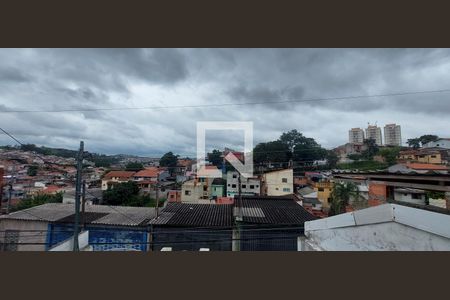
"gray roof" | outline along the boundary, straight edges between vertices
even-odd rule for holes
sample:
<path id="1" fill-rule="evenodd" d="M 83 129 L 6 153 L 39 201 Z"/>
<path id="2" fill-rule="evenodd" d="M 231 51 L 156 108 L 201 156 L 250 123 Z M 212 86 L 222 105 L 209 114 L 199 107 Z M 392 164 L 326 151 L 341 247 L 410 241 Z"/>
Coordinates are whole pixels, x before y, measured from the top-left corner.
<path id="1" fill-rule="evenodd" d="M 311 193 L 314 192 L 314 189 L 308 186 L 302 188 L 301 187 L 298 191 L 299 194 L 303 196 Z"/>
<path id="2" fill-rule="evenodd" d="M 98 213 L 100 217 L 89 221 L 90 224 L 112 225 L 127 226 L 135 226 L 144 225 L 150 220 L 155 217 L 155 209 L 146 207 L 106 206 L 108 205 L 86 205 L 85 209 L 86 213 Z M 0 216 L 0 219 L 9 219 L 35 221 L 53 222 L 57 222 L 63 219 L 68 223 L 74 215 L 74 204 L 50 203 L 41 205 L 26 209 L 9 214 Z"/>

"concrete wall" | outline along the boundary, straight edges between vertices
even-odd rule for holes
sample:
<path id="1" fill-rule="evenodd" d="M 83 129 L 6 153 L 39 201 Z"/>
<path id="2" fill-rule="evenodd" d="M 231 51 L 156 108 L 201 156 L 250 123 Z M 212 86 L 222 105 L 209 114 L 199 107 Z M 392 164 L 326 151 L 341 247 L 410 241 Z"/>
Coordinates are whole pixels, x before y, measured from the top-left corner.
<path id="1" fill-rule="evenodd" d="M 5 242 L 5 230 L 15 230 L 19 231 L 19 238 L 17 243 L 37 243 L 33 245 L 27 244 L 29 245 L 17 245 L 17 251 L 45 251 L 46 247 L 45 246 L 47 236 L 48 224 L 47 222 L 39 221 L 12 220 L 12 219 L 0 219 L 0 242 L 3 243 Z"/>
<path id="2" fill-rule="evenodd" d="M 306 250 L 311 249 L 318 249 L 326 251 L 450 251 L 450 239 L 401 224 L 393 222 L 371 224 L 363 226 L 334 228 L 323 230 L 311 231 L 306 233 Z"/>

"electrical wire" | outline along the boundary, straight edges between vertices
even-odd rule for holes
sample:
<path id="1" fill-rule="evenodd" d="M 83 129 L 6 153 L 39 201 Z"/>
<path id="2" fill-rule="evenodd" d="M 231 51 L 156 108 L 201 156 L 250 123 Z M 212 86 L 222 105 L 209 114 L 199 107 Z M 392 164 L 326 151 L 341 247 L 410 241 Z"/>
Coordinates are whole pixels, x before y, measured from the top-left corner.
<path id="1" fill-rule="evenodd" d="M 163 106 L 133 107 L 119 107 L 103 108 L 67 109 L 45 110 L 2 110 L 0 113 L 54 113 L 77 112 L 104 111 L 115 111 L 138 110 L 148 110 L 171 109 L 201 108 L 218 107 L 237 106 L 254 105 L 275 104 L 298 103 L 311 102 L 330 101 L 349 100 L 373 98 L 390 97 L 410 95 L 415 95 L 435 93 L 443 93 L 450 92 L 450 89 L 443 89 L 439 90 L 415 91 L 398 92 L 382 94 L 362 95 L 354 96 L 332 97 L 319 98 L 299 99 L 295 99 L 276 101 L 275 100 L 269 101 L 251 102 L 235 103 L 235 102 L 211 104 L 185 105 Z"/>

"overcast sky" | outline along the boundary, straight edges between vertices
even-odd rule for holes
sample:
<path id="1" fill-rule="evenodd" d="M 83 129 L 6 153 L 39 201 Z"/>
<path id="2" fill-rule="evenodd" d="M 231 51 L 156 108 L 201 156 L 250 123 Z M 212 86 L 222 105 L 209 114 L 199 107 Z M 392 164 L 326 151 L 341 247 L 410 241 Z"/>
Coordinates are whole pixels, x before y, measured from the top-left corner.
<path id="1" fill-rule="evenodd" d="M 450 50 L 446 49 L 0 49 L 0 111 L 23 110 L 48 110 L 197 105 L 294 100 L 450 89 Z M 353 127 L 367 127 L 368 122 L 383 126 L 388 123 L 401 124 L 403 143 L 406 139 L 424 134 L 436 134 L 443 137 L 450 137 L 450 92 L 426 94 L 328 101 L 193 108 L 178 108 L 143 110 L 36 113 L 0 113 L 0 126 L 26 143 L 75 149 L 82 138 L 88 151 L 110 154 L 122 153 L 155 156 L 170 151 L 180 154 L 196 154 L 196 121 L 252 121 L 254 125 L 254 143 L 277 139 L 282 132 L 295 129 L 312 138 L 328 149 L 348 142 L 348 130 Z M 222 148 L 228 146 L 241 149 L 243 133 L 219 131 L 207 133 L 208 147 Z M 12 140 L 1 134 L 0 144 L 15 144 Z"/>

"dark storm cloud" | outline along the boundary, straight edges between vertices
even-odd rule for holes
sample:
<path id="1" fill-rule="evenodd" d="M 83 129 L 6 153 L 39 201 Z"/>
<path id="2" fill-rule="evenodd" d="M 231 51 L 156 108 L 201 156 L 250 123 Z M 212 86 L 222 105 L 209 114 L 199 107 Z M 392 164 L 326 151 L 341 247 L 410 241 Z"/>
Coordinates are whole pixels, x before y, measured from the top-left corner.
<path id="1" fill-rule="evenodd" d="M 238 103 L 242 103 L 267 102 L 281 102 L 281 103 L 268 103 L 263 105 L 270 107 L 274 109 L 287 109 L 291 107 L 291 103 L 283 103 L 281 101 L 288 101 L 296 99 L 302 99 L 304 92 L 303 88 L 301 86 L 291 87 L 285 87 L 279 89 L 261 86 L 244 86 L 242 84 L 231 88 L 226 92 L 232 100 Z"/>
<path id="2" fill-rule="evenodd" d="M 93 151 L 145 154 L 160 153 L 171 150 L 178 153 L 194 153 L 196 142 L 196 121 L 253 121 L 255 131 L 255 143 L 278 138 L 281 133 L 294 128 L 316 139 L 325 146 L 335 146 L 346 141 L 349 128 L 366 126 L 367 122 L 395 122 L 401 124 L 405 138 L 426 133 L 437 133 L 443 135 L 450 124 L 445 118 L 450 112 L 450 93 L 440 93 L 385 97 L 322 101 L 318 99 L 363 95 L 386 94 L 399 92 L 450 89 L 450 49 L 1 49 L 0 54 L 0 110 L 49 110 L 82 109 L 82 112 L 17 114 L 10 113 L 0 114 L 0 125 L 13 130 L 28 142 L 47 144 L 51 146 L 77 146 L 79 139 L 85 139 Z M 113 111 L 96 111 L 99 108 L 187 105 L 302 100 L 318 101 L 199 108 Z M 216 144 L 222 141 L 237 146 L 241 144 L 239 135 L 213 136 L 210 142 Z M 5 141 L 5 137 L 0 135 L 0 141 Z"/>
<path id="3" fill-rule="evenodd" d="M 27 74 L 18 69 L 14 68 L 6 67 L 4 68 L 0 68 L 0 84 L 2 84 L 14 82 L 19 83 L 26 82 L 32 79 L 31 78 L 28 74 Z"/>

